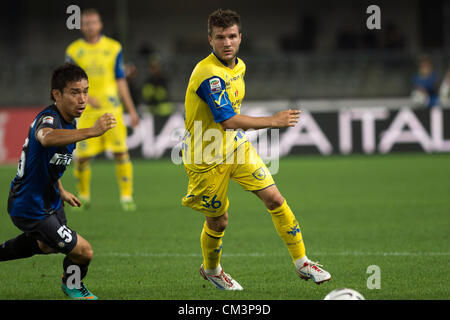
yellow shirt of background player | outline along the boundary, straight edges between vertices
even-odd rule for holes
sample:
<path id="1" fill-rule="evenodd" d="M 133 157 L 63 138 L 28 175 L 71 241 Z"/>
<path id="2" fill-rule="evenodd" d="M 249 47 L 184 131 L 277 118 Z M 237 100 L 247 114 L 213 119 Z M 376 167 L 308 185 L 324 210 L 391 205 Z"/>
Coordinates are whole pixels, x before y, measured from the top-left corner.
<path id="1" fill-rule="evenodd" d="M 245 87 L 244 78 L 246 67 L 243 61 L 237 57 L 237 65 L 232 69 L 228 68 L 213 52 L 208 57 L 199 62 L 194 69 L 190 78 L 185 99 L 185 134 L 182 147 L 184 165 L 189 169 L 196 172 L 204 172 L 225 161 L 239 145 L 247 141 L 242 131 L 224 131 L 220 123 L 240 113 L 241 103 L 245 94 Z M 217 133 L 221 133 L 221 137 L 216 137 Z"/>
<path id="2" fill-rule="evenodd" d="M 95 98 L 99 103 L 101 108 L 93 108 L 89 103 L 83 114 L 84 117 L 93 116 L 99 116 L 107 111 L 115 114 L 123 112 L 122 104 L 119 97 L 116 79 L 125 77 L 122 56 L 122 48 L 120 43 L 115 40 L 103 35 L 97 43 L 91 44 L 81 38 L 71 43 L 66 50 L 66 61 L 74 63 L 83 68 L 87 74 L 89 79 L 89 96 Z"/>

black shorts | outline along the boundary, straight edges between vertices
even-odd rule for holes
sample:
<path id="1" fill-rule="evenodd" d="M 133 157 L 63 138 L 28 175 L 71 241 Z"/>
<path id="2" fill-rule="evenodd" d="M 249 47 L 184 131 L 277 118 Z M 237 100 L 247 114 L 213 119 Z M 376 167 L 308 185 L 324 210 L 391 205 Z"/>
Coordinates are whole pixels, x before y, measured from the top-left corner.
<path id="1" fill-rule="evenodd" d="M 63 206 L 55 213 L 48 216 L 42 220 L 30 219 L 19 217 L 11 216 L 13 223 L 21 230 L 28 235 L 40 241 L 57 252 L 67 254 L 77 245 L 77 233 L 65 225 L 67 221 Z"/>

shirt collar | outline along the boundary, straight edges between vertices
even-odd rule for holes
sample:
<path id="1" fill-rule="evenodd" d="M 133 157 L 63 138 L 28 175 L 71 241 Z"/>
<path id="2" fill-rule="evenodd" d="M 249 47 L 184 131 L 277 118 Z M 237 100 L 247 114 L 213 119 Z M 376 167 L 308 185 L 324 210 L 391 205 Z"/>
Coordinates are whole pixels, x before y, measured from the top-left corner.
<path id="1" fill-rule="evenodd" d="M 223 60 L 218 57 L 214 51 L 212 51 L 212 55 L 213 53 L 214 55 L 224 66 L 228 67 L 228 64 Z M 238 63 L 238 59 L 236 56 L 235 61 L 235 65 L 239 64 Z"/>
<path id="2" fill-rule="evenodd" d="M 81 38 L 86 42 L 86 43 L 91 45 L 95 45 L 101 42 L 104 36 L 101 32 L 99 39 L 98 42 L 97 42 L 94 44 L 92 44 L 88 42 L 87 41 L 84 35 L 83 34 Z"/>

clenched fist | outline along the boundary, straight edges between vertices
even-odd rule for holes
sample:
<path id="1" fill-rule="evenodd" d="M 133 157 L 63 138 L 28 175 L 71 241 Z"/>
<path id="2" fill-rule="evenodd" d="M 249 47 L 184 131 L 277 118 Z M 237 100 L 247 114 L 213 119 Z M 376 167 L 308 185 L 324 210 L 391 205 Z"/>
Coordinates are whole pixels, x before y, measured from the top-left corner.
<path id="1" fill-rule="evenodd" d="M 116 126 L 117 122 L 114 116 L 110 113 L 105 113 L 95 122 L 92 128 L 95 132 L 95 136 L 99 136 L 103 134 L 108 130 L 113 128 Z"/>

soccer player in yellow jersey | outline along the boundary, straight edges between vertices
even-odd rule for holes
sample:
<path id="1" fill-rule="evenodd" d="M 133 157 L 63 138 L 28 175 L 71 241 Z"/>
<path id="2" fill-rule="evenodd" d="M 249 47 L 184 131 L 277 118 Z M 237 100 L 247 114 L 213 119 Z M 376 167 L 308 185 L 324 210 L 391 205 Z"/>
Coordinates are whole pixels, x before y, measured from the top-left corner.
<path id="1" fill-rule="evenodd" d="M 235 11 L 218 9 L 208 17 L 208 39 L 213 51 L 210 55 L 196 65 L 189 80 L 185 101 L 185 134 L 182 146 L 183 161 L 189 180 L 186 196 L 182 200 L 183 205 L 203 213 L 206 218 L 200 237 L 203 259 L 200 269 L 201 275 L 219 289 L 228 290 L 243 290 L 242 286 L 222 269 L 220 262 L 222 250 L 222 239 L 228 223 L 228 213 L 229 201 L 227 195 L 229 180 L 233 180 L 240 184 L 244 190 L 251 191 L 262 200 L 271 216 L 276 230 L 286 245 L 300 278 L 313 281 L 318 284 L 330 280 L 331 275 L 317 264 L 307 258 L 299 224 L 289 206 L 277 188 L 269 171 L 241 130 L 292 127 L 298 122 L 300 110 L 286 110 L 269 117 L 253 117 L 240 114 L 241 103 L 245 93 L 244 77 L 245 73 L 245 64 L 237 55 L 242 37 L 239 15 Z"/>
<path id="2" fill-rule="evenodd" d="M 89 76 L 90 84 L 90 94 L 87 107 L 83 115 L 76 124 L 78 128 L 90 127 L 103 113 L 108 112 L 113 114 L 117 120 L 117 126 L 106 134 L 100 137 L 78 143 L 77 148 L 74 173 L 77 179 L 77 187 L 80 200 L 87 206 L 90 202 L 90 182 L 91 178 L 90 159 L 95 156 L 106 151 L 112 151 L 116 162 L 116 171 L 120 192 L 120 200 L 123 209 L 131 211 L 136 209 L 133 197 L 133 180 L 132 167 L 126 142 L 127 130 L 123 120 L 123 104 L 129 113 L 133 127 L 137 126 L 140 121 L 130 94 L 123 66 L 121 43 L 103 35 L 101 31 L 103 26 L 100 15 L 96 9 L 86 9 L 81 16 L 81 31 L 84 37 L 77 40 L 70 44 L 66 51 L 66 60 L 76 64 L 83 68 Z"/>

